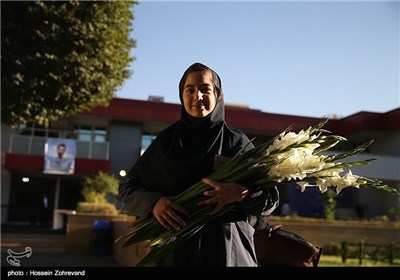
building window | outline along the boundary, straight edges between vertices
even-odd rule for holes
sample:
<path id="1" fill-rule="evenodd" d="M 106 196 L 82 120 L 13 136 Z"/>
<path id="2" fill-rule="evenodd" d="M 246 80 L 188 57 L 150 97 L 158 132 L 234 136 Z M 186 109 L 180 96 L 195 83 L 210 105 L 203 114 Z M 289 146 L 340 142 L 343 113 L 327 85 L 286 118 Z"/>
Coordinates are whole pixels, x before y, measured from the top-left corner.
<path id="1" fill-rule="evenodd" d="M 87 141 L 100 142 L 104 143 L 107 139 L 107 133 L 106 129 L 102 127 L 88 126 L 78 126 L 72 131 L 65 131 L 49 128 L 45 128 L 36 124 L 23 124 L 18 127 L 18 134 L 23 135 L 34 137 L 42 137 L 46 138 L 49 137 L 57 138 L 64 137 L 68 139 L 74 139 L 82 141 Z"/>
<path id="2" fill-rule="evenodd" d="M 19 126 L 18 131 L 20 135 L 23 135 L 41 137 L 47 138 L 48 137 L 54 137 L 56 138 L 61 137 L 61 131 L 59 130 L 54 129 L 50 128 L 46 128 L 39 125 L 32 123 L 34 124 L 23 124 Z"/>
<path id="3" fill-rule="evenodd" d="M 92 139 L 96 142 L 106 142 L 106 129 L 104 128 L 95 127 L 94 132 L 94 139 Z"/>
<path id="4" fill-rule="evenodd" d="M 105 128 L 92 126 L 79 126 L 74 130 L 75 139 L 82 141 L 83 141 L 106 142 L 107 134 L 107 132 Z"/>

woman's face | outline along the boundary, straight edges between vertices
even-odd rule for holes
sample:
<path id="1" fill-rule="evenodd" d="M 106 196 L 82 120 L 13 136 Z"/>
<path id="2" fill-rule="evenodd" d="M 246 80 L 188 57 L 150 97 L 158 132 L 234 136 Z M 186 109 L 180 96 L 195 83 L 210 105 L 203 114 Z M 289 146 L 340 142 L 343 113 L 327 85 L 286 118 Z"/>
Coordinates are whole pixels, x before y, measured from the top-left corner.
<path id="1" fill-rule="evenodd" d="M 203 73 L 199 72 L 195 72 L 189 73 L 186 79 L 183 90 L 182 98 L 184 107 L 187 113 L 194 117 L 200 118 L 206 116 L 212 112 L 216 105 L 217 101 L 212 80 L 212 74 L 208 71 Z"/>

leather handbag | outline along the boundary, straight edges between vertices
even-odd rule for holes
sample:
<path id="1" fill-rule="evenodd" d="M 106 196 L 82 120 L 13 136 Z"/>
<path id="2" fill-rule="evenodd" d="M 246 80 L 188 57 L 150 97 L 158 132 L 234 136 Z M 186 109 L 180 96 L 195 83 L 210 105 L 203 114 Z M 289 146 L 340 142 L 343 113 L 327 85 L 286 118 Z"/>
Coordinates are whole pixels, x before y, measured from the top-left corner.
<path id="1" fill-rule="evenodd" d="M 322 247 L 318 246 L 315 246 L 302 237 L 290 231 L 283 229 L 282 225 L 268 225 L 264 228 L 256 231 L 254 236 L 256 255 L 259 266 L 276 266 L 299 267 L 311 267 L 309 266 L 317 267 L 319 262 L 322 251 Z"/>

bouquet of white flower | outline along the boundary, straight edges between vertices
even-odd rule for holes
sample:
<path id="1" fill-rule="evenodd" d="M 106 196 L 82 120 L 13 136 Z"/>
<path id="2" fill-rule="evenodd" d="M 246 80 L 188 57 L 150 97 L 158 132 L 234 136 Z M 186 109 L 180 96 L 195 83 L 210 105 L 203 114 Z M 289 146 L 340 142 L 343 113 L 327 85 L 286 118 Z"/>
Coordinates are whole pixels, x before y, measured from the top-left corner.
<path id="1" fill-rule="evenodd" d="M 344 153 L 331 155 L 322 155 L 321 153 L 327 151 L 342 141 L 347 141 L 344 137 L 331 134 L 322 128 L 328 120 L 328 118 L 318 124 L 296 134 L 287 129 L 272 139 L 253 149 L 246 151 L 244 147 L 231 159 L 207 178 L 223 183 L 236 182 L 250 188 L 267 188 L 276 186 L 285 185 L 289 182 L 299 185 L 303 191 L 310 186 L 318 187 L 322 193 L 330 187 L 336 187 L 337 194 L 344 188 L 352 186 L 358 188 L 362 187 L 380 189 L 399 196 L 400 194 L 397 190 L 384 184 L 382 181 L 354 175 L 350 169 L 344 176 L 339 175 L 347 168 L 353 166 L 367 164 L 376 158 L 360 161 L 354 161 L 340 162 L 338 161 L 361 152 L 373 142 L 372 140 Z M 134 222 L 127 232 L 115 241 L 125 247 L 137 243 L 149 240 L 148 245 L 154 247 L 136 266 L 147 266 L 162 259 L 202 229 L 203 226 L 211 220 L 229 211 L 235 211 L 233 204 L 225 205 L 221 210 L 214 214 L 210 214 L 215 206 L 211 205 L 203 207 L 198 206 L 199 202 L 204 199 L 203 192 L 212 188 L 203 182 L 199 181 L 179 195 L 175 201 L 191 213 L 186 220 L 186 226 L 178 231 L 174 229 L 166 229 L 161 226 L 156 219 L 148 218 L 140 218 Z"/>

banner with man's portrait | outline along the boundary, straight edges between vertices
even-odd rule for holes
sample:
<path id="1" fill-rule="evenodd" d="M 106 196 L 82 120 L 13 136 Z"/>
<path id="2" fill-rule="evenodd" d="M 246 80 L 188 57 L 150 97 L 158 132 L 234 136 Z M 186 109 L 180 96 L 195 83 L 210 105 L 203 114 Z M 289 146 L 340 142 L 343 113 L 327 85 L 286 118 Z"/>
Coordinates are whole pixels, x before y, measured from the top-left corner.
<path id="1" fill-rule="evenodd" d="M 43 172 L 47 174 L 65 174 L 67 175 L 74 174 L 75 165 L 76 147 L 76 141 L 72 139 L 53 138 L 49 137 L 46 142 L 45 146 L 44 157 L 44 168 Z"/>

